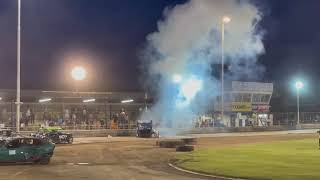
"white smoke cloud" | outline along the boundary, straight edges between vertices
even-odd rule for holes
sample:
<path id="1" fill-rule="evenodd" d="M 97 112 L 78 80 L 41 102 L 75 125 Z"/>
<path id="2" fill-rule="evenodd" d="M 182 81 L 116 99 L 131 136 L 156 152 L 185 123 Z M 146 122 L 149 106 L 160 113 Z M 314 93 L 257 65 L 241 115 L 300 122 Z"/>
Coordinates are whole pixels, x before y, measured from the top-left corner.
<path id="1" fill-rule="evenodd" d="M 143 62 L 147 87 L 153 87 L 157 88 L 159 99 L 152 110 L 153 118 L 171 124 L 190 124 L 192 118 L 196 115 L 212 109 L 210 102 L 219 92 L 218 87 L 220 82 L 212 76 L 211 64 L 219 64 L 221 60 L 221 25 L 223 16 L 228 16 L 232 18 L 231 22 L 225 25 L 225 53 L 226 59 L 230 65 L 230 73 L 225 76 L 230 79 L 245 75 L 247 77 L 259 74 L 264 69 L 257 65 L 256 60 L 256 56 L 264 52 L 264 47 L 262 41 L 262 33 L 257 31 L 256 25 L 261 19 L 262 15 L 257 8 L 247 1 L 231 0 L 190 0 L 187 3 L 170 8 L 165 9 L 163 20 L 158 22 L 158 31 L 148 35 L 147 39 L 148 47 L 145 52 Z M 185 78 L 185 83 L 191 78 L 195 77 L 199 79 L 203 82 L 203 87 L 196 92 L 196 95 L 188 105 L 178 109 L 175 102 L 179 101 L 183 84 L 177 85 L 172 83 L 172 78 L 175 74 L 179 74 Z"/>

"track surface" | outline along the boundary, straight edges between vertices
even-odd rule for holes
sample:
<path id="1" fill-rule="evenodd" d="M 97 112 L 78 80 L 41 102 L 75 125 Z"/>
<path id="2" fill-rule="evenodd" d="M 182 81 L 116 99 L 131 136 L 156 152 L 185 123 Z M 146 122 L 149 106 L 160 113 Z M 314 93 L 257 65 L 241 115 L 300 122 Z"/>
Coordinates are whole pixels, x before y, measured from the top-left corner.
<path id="1" fill-rule="evenodd" d="M 156 139 L 119 138 L 84 138 L 76 140 L 74 145 L 57 145 L 55 153 L 50 164 L 45 166 L 39 165 L 0 165 L 0 180 L 4 179 L 21 180 L 44 180 L 82 179 L 103 180 L 107 179 L 134 180 L 165 180 L 170 179 L 178 180 L 201 179 L 201 177 L 191 175 L 176 171 L 167 165 L 168 160 L 174 158 L 175 153 L 174 149 L 161 149 L 155 146 Z M 219 146 L 227 146 L 247 143 L 264 142 L 280 140 L 296 139 L 300 139 L 312 137 L 318 137 L 314 134 L 292 134 L 260 135 L 253 135 L 247 136 L 206 137 L 199 138 L 197 148 L 205 148 Z"/>

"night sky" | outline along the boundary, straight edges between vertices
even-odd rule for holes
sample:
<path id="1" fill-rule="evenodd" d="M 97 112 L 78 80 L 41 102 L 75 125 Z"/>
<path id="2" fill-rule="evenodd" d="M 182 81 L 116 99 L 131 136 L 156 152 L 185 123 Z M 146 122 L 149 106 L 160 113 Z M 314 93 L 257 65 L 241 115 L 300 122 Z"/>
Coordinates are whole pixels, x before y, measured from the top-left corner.
<path id="1" fill-rule="evenodd" d="M 185 2 L 182 0 L 22 0 L 22 89 L 40 89 L 69 90 L 73 88 L 74 84 L 70 77 L 69 71 L 73 65 L 80 64 L 86 66 L 90 72 L 86 81 L 82 83 L 83 89 L 105 91 L 123 91 L 142 90 L 139 81 L 139 54 L 145 45 L 146 35 L 156 31 L 157 21 L 161 19 L 164 8 Z M 289 83 L 296 77 L 303 77 L 307 82 L 309 98 L 317 95 L 320 78 L 320 23 L 318 22 L 320 1 L 316 0 L 263 0 L 254 1 L 265 14 L 261 25 L 265 32 L 264 44 L 267 52 L 258 59 L 266 68 L 266 72 L 263 81 L 274 82 L 284 92 L 289 91 Z M 10 0 L 0 0 L 0 73 L 0 88 L 15 88 L 16 68 L 16 1 Z"/>

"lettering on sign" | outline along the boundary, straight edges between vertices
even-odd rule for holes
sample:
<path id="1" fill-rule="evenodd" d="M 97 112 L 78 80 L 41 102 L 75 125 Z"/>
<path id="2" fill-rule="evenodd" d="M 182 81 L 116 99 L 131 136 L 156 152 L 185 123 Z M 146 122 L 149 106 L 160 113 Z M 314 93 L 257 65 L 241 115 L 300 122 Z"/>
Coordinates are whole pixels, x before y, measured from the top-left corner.
<path id="1" fill-rule="evenodd" d="M 252 107 L 251 103 L 232 103 L 232 111 L 235 112 L 250 112 L 252 111 Z"/>
<path id="2" fill-rule="evenodd" d="M 271 106 L 267 105 L 252 105 L 252 111 L 257 112 L 268 112 L 269 111 L 269 107 Z"/>

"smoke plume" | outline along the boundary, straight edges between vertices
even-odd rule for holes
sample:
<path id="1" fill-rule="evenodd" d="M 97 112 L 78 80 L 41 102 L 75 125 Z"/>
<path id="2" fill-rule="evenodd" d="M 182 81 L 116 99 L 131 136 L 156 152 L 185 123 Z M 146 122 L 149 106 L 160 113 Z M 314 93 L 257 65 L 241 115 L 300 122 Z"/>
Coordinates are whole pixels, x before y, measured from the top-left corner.
<path id="1" fill-rule="evenodd" d="M 257 77 L 262 74 L 263 68 L 257 64 L 257 56 L 264 52 L 262 40 L 263 33 L 256 27 L 261 19 L 262 15 L 257 8 L 248 1 L 230 0 L 191 0 L 183 4 L 164 9 L 163 19 L 158 22 L 158 30 L 147 36 L 147 46 L 143 54 L 142 63 L 144 82 L 146 88 L 157 94 L 157 101 L 149 112 L 144 113 L 141 118 L 144 119 L 150 119 L 160 122 L 162 127 L 172 127 L 176 128 L 185 127 L 190 127 L 193 118 L 199 114 L 208 112 L 213 110 L 213 102 L 215 98 L 220 92 L 220 82 L 219 77 L 212 76 L 214 70 L 212 68 L 214 64 L 220 64 L 221 58 L 221 31 L 222 19 L 225 15 L 231 18 L 231 22 L 225 25 L 225 60 L 229 67 L 225 79 L 234 80 L 246 77 Z"/>

